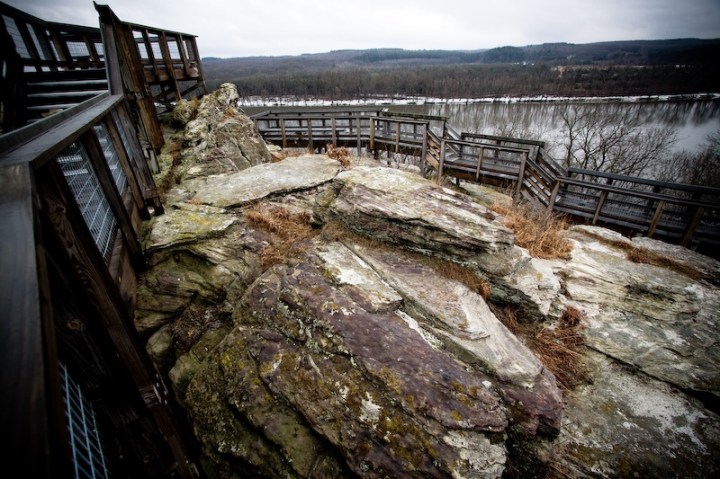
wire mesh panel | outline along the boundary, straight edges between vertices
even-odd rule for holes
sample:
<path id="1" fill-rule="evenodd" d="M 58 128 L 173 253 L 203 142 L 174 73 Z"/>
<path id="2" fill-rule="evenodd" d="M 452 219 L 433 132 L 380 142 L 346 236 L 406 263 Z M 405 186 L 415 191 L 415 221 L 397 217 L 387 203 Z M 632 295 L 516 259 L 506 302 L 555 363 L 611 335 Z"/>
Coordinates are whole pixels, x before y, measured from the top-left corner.
<path id="1" fill-rule="evenodd" d="M 65 365 L 60 363 L 61 379 L 66 412 L 67 425 L 70 438 L 70 444 L 75 479 L 108 479 L 109 475 L 101 440 L 97 425 L 96 416 L 91 403 L 85 397 L 79 385 L 71 378 Z"/>
<path id="2" fill-rule="evenodd" d="M 117 221 L 111 209 L 92 166 L 87 152 L 80 142 L 75 142 L 66 149 L 57 158 L 57 162 L 61 169 L 80 209 L 83 217 L 103 257 L 108 262 L 112 248 L 112 244 L 117 228 Z"/>
<path id="3" fill-rule="evenodd" d="M 125 173 L 121 166 L 119 157 L 111 138 L 105 125 L 101 123 L 93 127 L 103 152 L 105 158 L 117 188 L 122 197 L 126 191 L 128 185 Z"/>
<path id="4" fill-rule="evenodd" d="M 69 52 L 72 58 L 78 58 L 89 57 L 90 53 L 87 46 L 84 42 L 74 41 L 68 41 L 67 45 Z"/>
<path id="5" fill-rule="evenodd" d="M 3 15 L 2 17 L 7 31 L 10 36 L 14 42 L 17 53 L 23 58 L 29 59 L 31 56 L 29 51 L 25 43 L 14 19 L 10 17 Z"/>

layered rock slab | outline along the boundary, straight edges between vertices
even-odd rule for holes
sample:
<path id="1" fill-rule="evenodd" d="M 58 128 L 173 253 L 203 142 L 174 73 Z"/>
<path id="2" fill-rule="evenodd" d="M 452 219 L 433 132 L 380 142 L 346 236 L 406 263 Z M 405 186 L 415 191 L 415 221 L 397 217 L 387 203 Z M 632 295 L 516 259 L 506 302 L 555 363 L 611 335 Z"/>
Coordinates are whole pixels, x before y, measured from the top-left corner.
<path id="1" fill-rule="evenodd" d="M 583 384 L 568 394 L 562 430 L 550 453 L 557 470 L 561 471 L 564 477 L 593 478 L 666 477 L 699 478 L 717 477 L 720 472 L 720 416 L 704 408 L 700 402 L 689 398 L 667 384 L 633 372 L 607 357 L 597 353 L 588 353 L 586 357 L 593 380 L 592 384 Z"/>
<path id="2" fill-rule="evenodd" d="M 340 243 L 314 244 L 301 261 L 269 270 L 255 282 L 235 311 L 236 328 L 206 363 L 205 371 L 192 377 L 185 401 L 195 417 L 207 415 L 207 403 L 222 410 L 220 417 L 232 417 L 228 409 L 243 418 L 220 422 L 221 427 L 195 420 L 198 436 L 217 454 L 229 453 L 223 430 L 233 431 L 231 438 L 246 430 L 259 431 L 284 429 L 274 421 L 302 428 L 304 436 L 328 457 L 341 457 L 340 465 L 364 477 L 442 477 L 448 474 L 466 477 L 500 477 L 507 459 L 503 436 L 510 424 L 519 421 L 518 407 L 528 416 L 532 408 L 514 404 L 507 410 L 508 394 L 501 393 L 494 376 L 464 362 L 441 347 L 446 338 L 435 333 L 425 317 L 402 305 L 412 294 L 406 288 L 400 293 L 369 259 L 369 251 L 359 257 Z M 286 464 L 308 463 L 309 448 L 292 452 L 280 438 L 272 439 L 263 433 L 251 443 L 260 449 L 250 454 L 245 444 L 234 447 L 239 459 L 267 467 L 268 462 L 258 459 L 269 454 L 261 444 L 279 444 Z M 465 316 L 474 326 L 463 325 L 459 319 L 449 319 L 444 328 L 458 336 L 468 335 L 473 341 L 485 341 L 502 329 L 496 324 L 479 334 L 477 312 L 469 309 Z M 534 378 L 542 378 L 542 368 L 520 344 L 517 353 L 525 356 Z M 404 277 L 415 289 L 427 273 L 421 270 L 414 280 Z M 468 348 L 469 354 L 486 355 L 485 361 L 492 362 L 491 352 Z M 279 466 L 266 474 L 274 476 L 283 473 Z M 461 287 L 457 284 L 448 285 L 448 292 Z M 528 395 L 539 394 L 525 385 Z M 274 397 L 274 401 L 259 400 L 263 397 Z"/>
<path id="3" fill-rule="evenodd" d="M 366 236 L 420 252 L 427 252 L 456 261 L 471 260 L 483 255 L 494 254 L 501 256 L 511 250 L 514 242 L 513 233 L 498 220 L 498 215 L 463 194 L 437 186 L 417 175 L 389 168 L 358 167 L 339 174 L 334 182 L 334 188 L 318 199 L 317 214 L 325 220 L 337 219 L 352 230 Z"/>
<path id="4" fill-rule="evenodd" d="M 672 268 L 632 262 L 627 259 L 628 248 L 632 243 L 618 234 L 607 230 L 591 227 L 575 227 L 572 232 L 575 244 L 571 257 L 563 271 L 565 289 L 568 298 L 581 306 L 586 315 L 585 341 L 589 346 L 627 364 L 631 364 L 645 373 L 684 389 L 706 392 L 720 397 L 720 350 L 717 346 L 720 327 L 720 292 L 709 283 Z M 703 270 L 717 270 L 717 262 L 705 257 Z"/>
<path id="5" fill-rule="evenodd" d="M 341 169 L 340 163 L 325 156 L 315 155 L 306 155 L 297 157 L 290 157 L 280 162 L 257 165 L 237 173 L 211 176 L 187 181 L 183 186 L 185 190 L 195 193 L 190 201 L 217 207 L 235 207 L 250 203 L 272 195 L 283 194 L 316 187 L 333 179 Z"/>

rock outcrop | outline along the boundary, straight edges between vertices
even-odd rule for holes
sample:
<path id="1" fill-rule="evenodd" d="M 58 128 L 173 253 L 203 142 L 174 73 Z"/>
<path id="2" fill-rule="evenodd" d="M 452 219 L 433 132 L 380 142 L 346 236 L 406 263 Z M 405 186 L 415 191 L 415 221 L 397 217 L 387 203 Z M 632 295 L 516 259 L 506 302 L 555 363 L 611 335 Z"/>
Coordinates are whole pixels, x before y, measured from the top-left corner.
<path id="1" fill-rule="evenodd" d="M 568 233 L 574 247 L 568 260 L 538 260 L 514 244 L 514 233 L 503 225 L 503 218 L 470 196 L 435 184 L 407 171 L 365 165 L 346 168 L 324 155 L 304 155 L 269 164 L 261 148 L 245 157 L 252 166 L 238 171 L 237 161 L 206 162 L 225 120 L 210 116 L 232 103 L 230 88 L 223 87 L 219 98 L 205 102 L 188 126 L 190 150 L 180 181 L 168 193 L 167 213 L 149 222 L 145 245 L 151 267 L 140 281 L 136 325 L 147 339 L 150 355 L 169 376 L 178 398 L 186 408 L 212 474 L 271 477 L 543 477 L 546 473 L 573 477 L 700 476 L 720 473 L 720 420 L 716 413 L 720 365 L 717 349 L 720 300 L 717 262 L 675 250 L 649 239 L 630 241 L 601 228 L 575 227 Z M 587 345 L 566 357 L 585 366 L 587 380 L 562 393 L 537 341 L 554 331 L 581 337 Z M 308 233 L 289 247 L 282 237 L 292 211 Z M 651 264 L 628 261 L 630 249 L 668 259 Z M 583 313 L 570 330 L 562 329 L 568 309 Z M 504 323 L 507 310 L 516 317 L 524 334 Z M 266 214 L 265 224 L 252 218 Z M 210 117 L 210 124 L 192 123 Z"/>

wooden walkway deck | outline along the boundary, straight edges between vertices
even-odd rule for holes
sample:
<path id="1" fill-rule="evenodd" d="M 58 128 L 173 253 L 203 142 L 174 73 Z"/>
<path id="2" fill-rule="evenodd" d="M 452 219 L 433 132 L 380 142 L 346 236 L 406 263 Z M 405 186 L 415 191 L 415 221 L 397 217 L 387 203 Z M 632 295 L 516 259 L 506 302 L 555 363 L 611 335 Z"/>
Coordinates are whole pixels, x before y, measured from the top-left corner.
<path id="1" fill-rule="evenodd" d="M 0 213 L 3 239 L 0 243 L 0 346 L 5 364 L 1 374 L 3 429 L 13 437 L 5 452 L 24 477 L 196 477 L 183 416 L 178 414 L 170 391 L 149 356 L 133 324 L 137 280 L 146 263 L 140 241 L 143 220 L 164 211 L 151 172 L 152 151 L 158 151 L 163 143 L 155 103 L 173 101 L 187 95 L 205 92 L 194 36 L 120 22 L 107 6 L 97 6 L 102 29 L 45 22 L 0 2 L 0 50 L 2 134 L 0 138 Z"/>
<path id="2" fill-rule="evenodd" d="M 266 141 L 284 147 L 321 149 L 328 145 L 349 147 L 375 155 L 381 153 L 410 155 L 418 160 L 425 173 L 434 172 L 438 178 L 447 177 L 478 183 L 511 187 L 515 198 L 525 198 L 579 222 L 606 226 L 628 234 L 639 234 L 690 247 L 716 257 L 720 254 L 720 189 L 670 183 L 573 168 L 565 169 L 549 156 L 542 141 L 455 132 L 444 117 L 402 114 L 378 109 L 325 109 L 283 110 L 266 111 L 252 116 L 258 131 Z"/>
<path id="3" fill-rule="evenodd" d="M 0 2 L 0 70 L 2 74 L 2 88 L 0 92 L 1 133 L 7 133 L 68 109 L 104 92 L 126 95 L 139 115 L 143 143 L 155 153 L 159 153 L 164 141 L 157 117 L 156 105 L 169 105 L 174 101 L 207 93 L 195 35 L 154 28 L 120 21 L 107 5 L 95 5 L 100 21 L 100 29 L 45 21 Z"/>

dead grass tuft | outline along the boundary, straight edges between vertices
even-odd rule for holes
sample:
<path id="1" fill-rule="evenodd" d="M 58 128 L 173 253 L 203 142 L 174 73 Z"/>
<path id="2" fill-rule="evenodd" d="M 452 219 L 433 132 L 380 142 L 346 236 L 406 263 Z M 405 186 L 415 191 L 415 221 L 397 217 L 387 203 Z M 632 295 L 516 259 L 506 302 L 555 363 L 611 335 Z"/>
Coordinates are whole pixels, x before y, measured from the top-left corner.
<path id="1" fill-rule="evenodd" d="M 257 228 L 270 232 L 273 241 L 260 252 L 263 269 L 285 261 L 291 253 L 299 252 L 303 248 L 298 244 L 303 240 L 310 238 L 314 233 L 312 228 L 310 215 L 305 212 L 296 213 L 282 207 L 257 204 L 245 212 L 245 217 L 249 224 Z"/>
<path id="2" fill-rule="evenodd" d="M 510 307 L 501 308 L 493 307 L 493 311 L 496 315 L 510 331 L 519 336 L 538 357 L 545 367 L 553 373 L 560 387 L 565 390 L 571 389 L 582 382 L 587 381 L 588 375 L 580 349 L 585 344 L 581 335 L 583 313 L 574 307 L 567 307 L 558 323 L 553 327 L 538 323 L 522 323 L 518 321 L 516 311 Z"/>
<path id="3" fill-rule="evenodd" d="M 344 168 L 348 168 L 350 164 L 350 153 L 348 149 L 344 147 L 337 148 L 330 144 L 326 145 L 327 156 L 340 162 L 341 166 Z"/>
<path id="4" fill-rule="evenodd" d="M 570 327 L 574 327 L 578 326 L 583 318 L 583 313 L 576 308 L 571 306 L 567 306 L 561 318 L 562 323 Z"/>
<path id="5" fill-rule="evenodd" d="M 536 207 L 528 203 L 523 203 L 512 205 L 503 205 L 496 203 L 489 206 L 489 208 L 504 217 L 503 224 L 514 231 L 516 244 L 528 250 L 531 256 L 546 259 L 567 259 L 572 249 L 570 242 L 566 239 L 564 233 L 568 227 L 567 221 L 544 209 Z"/>
<path id="6" fill-rule="evenodd" d="M 587 372 L 579 349 L 585 344 L 580 332 L 582 328 L 581 322 L 583 317 L 582 312 L 572 307 L 567 307 L 555 328 L 543 327 L 537 330 L 531 341 L 531 347 L 540 357 L 542 362 L 555 376 L 560 386 L 566 390 L 571 389 L 580 383 L 587 380 Z"/>

